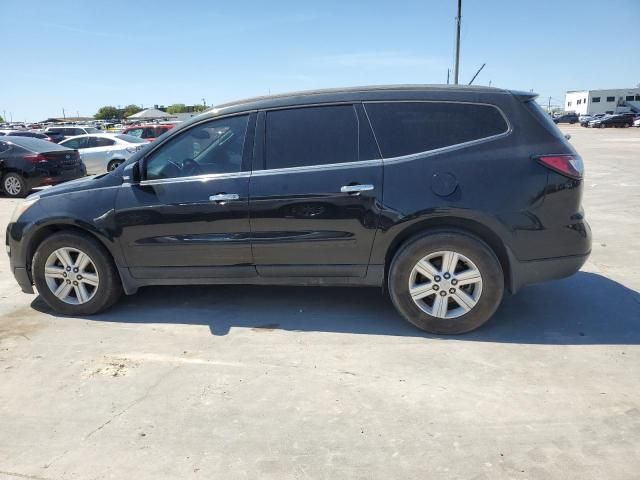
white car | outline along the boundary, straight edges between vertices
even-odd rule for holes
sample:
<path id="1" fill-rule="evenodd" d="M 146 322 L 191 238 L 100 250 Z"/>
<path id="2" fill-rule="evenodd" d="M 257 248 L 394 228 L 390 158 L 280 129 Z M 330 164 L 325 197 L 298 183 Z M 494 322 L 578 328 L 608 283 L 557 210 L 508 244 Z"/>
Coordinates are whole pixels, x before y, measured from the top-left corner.
<path id="1" fill-rule="evenodd" d="M 130 135 L 103 133 L 99 133 L 72 137 L 62 141 L 59 145 L 78 150 L 81 158 L 87 169 L 87 174 L 98 174 L 114 170 L 136 152 L 149 144 L 144 140 Z"/>
<path id="2" fill-rule="evenodd" d="M 638 119 L 634 120 L 633 125 L 635 127 L 640 127 L 640 118 L 636 118 Z"/>

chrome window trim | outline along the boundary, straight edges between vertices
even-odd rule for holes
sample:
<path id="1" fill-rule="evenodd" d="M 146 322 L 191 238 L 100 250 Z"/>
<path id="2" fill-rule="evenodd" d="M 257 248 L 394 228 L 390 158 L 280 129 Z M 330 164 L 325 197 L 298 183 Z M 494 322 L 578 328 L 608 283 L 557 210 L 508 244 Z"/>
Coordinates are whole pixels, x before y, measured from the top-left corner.
<path id="1" fill-rule="evenodd" d="M 380 152 L 383 157 L 383 164 L 390 164 L 406 162 L 461 149 L 503 138 L 509 135 L 513 132 L 512 124 L 502 110 L 502 109 L 495 105 L 481 102 L 463 101 L 437 100 L 373 100 L 371 101 L 363 101 L 363 107 L 370 122 L 371 126 L 376 142 L 378 142 L 373 126 L 366 108 L 366 104 L 381 103 L 446 103 L 476 105 L 492 107 L 498 111 L 505 122 L 507 129 L 502 133 L 465 142 L 438 148 L 396 157 L 384 157 L 380 148 Z"/>
<path id="2" fill-rule="evenodd" d="M 207 174 L 182 177 L 175 177 L 163 179 L 145 180 L 140 181 L 138 184 L 142 186 L 160 185 L 177 183 L 200 182 L 205 182 L 213 180 L 236 178 L 250 178 L 251 172 L 246 171 L 244 172 L 223 173 L 217 174 Z"/>
<path id="3" fill-rule="evenodd" d="M 382 166 L 382 159 L 374 159 L 372 160 L 368 160 L 330 164 L 294 167 L 282 168 L 277 169 L 257 170 L 252 172 L 250 176 L 264 176 L 280 174 L 300 173 L 322 171 L 338 169 L 353 168 L 360 168 L 372 166 Z"/>

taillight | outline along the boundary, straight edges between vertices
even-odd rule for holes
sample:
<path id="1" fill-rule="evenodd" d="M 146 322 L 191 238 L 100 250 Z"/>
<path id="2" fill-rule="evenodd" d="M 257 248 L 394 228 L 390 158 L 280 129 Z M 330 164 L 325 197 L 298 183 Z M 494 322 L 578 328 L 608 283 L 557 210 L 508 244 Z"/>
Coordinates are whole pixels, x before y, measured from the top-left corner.
<path id="1" fill-rule="evenodd" d="M 535 157 L 541 164 L 556 172 L 574 179 L 582 179 L 584 172 L 584 168 L 582 158 L 578 155 L 544 155 L 544 156 Z"/>
<path id="2" fill-rule="evenodd" d="M 48 162 L 48 160 L 44 155 L 40 154 L 29 154 L 24 156 L 24 159 L 32 163 L 44 163 Z"/>

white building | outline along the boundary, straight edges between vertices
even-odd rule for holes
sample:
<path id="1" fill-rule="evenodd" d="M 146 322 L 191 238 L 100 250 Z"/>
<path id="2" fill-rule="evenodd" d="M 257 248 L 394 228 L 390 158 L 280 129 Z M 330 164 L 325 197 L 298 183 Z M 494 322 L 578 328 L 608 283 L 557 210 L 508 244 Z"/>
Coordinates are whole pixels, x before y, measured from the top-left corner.
<path id="1" fill-rule="evenodd" d="M 631 88 L 627 89 L 588 90 L 576 91 L 567 91 L 565 98 L 565 103 L 564 107 L 565 111 L 573 111 L 580 115 L 587 114 L 610 113 L 640 112 L 640 88 Z"/>

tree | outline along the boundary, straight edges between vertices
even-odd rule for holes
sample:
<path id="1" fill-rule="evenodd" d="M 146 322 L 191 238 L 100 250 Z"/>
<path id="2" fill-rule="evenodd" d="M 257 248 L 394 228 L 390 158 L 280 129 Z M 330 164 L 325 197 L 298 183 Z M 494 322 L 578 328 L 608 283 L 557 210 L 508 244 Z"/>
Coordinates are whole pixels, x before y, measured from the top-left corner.
<path id="1" fill-rule="evenodd" d="M 184 113 L 188 110 L 185 104 L 171 104 L 167 109 L 167 113 L 171 114 L 180 113 Z"/>
<path id="2" fill-rule="evenodd" d="M 3 117 L 1 115 L 0 117 L 0 123 L 4 123 L 5 121 Z"/>
<path id="3" fill-rule="evenodd" d="M 122 111 L 112 106 L 102 106 L 94 116 L 95 119 L 101 120 L 118 119 L 122 119 Z"/>
<path id="4" fill-rule="evenodd" d="M 204 105 L 197 104 L 193 106 L 192 110 L 195 112 L 201 112 L 209 108 Z"/>
<path id="5" fill-rule="evenodd" d="M 143 109 L 134 104 L 130 104 L 124 108 L 123 116 L 126 118 L 139 112 Z"/>

